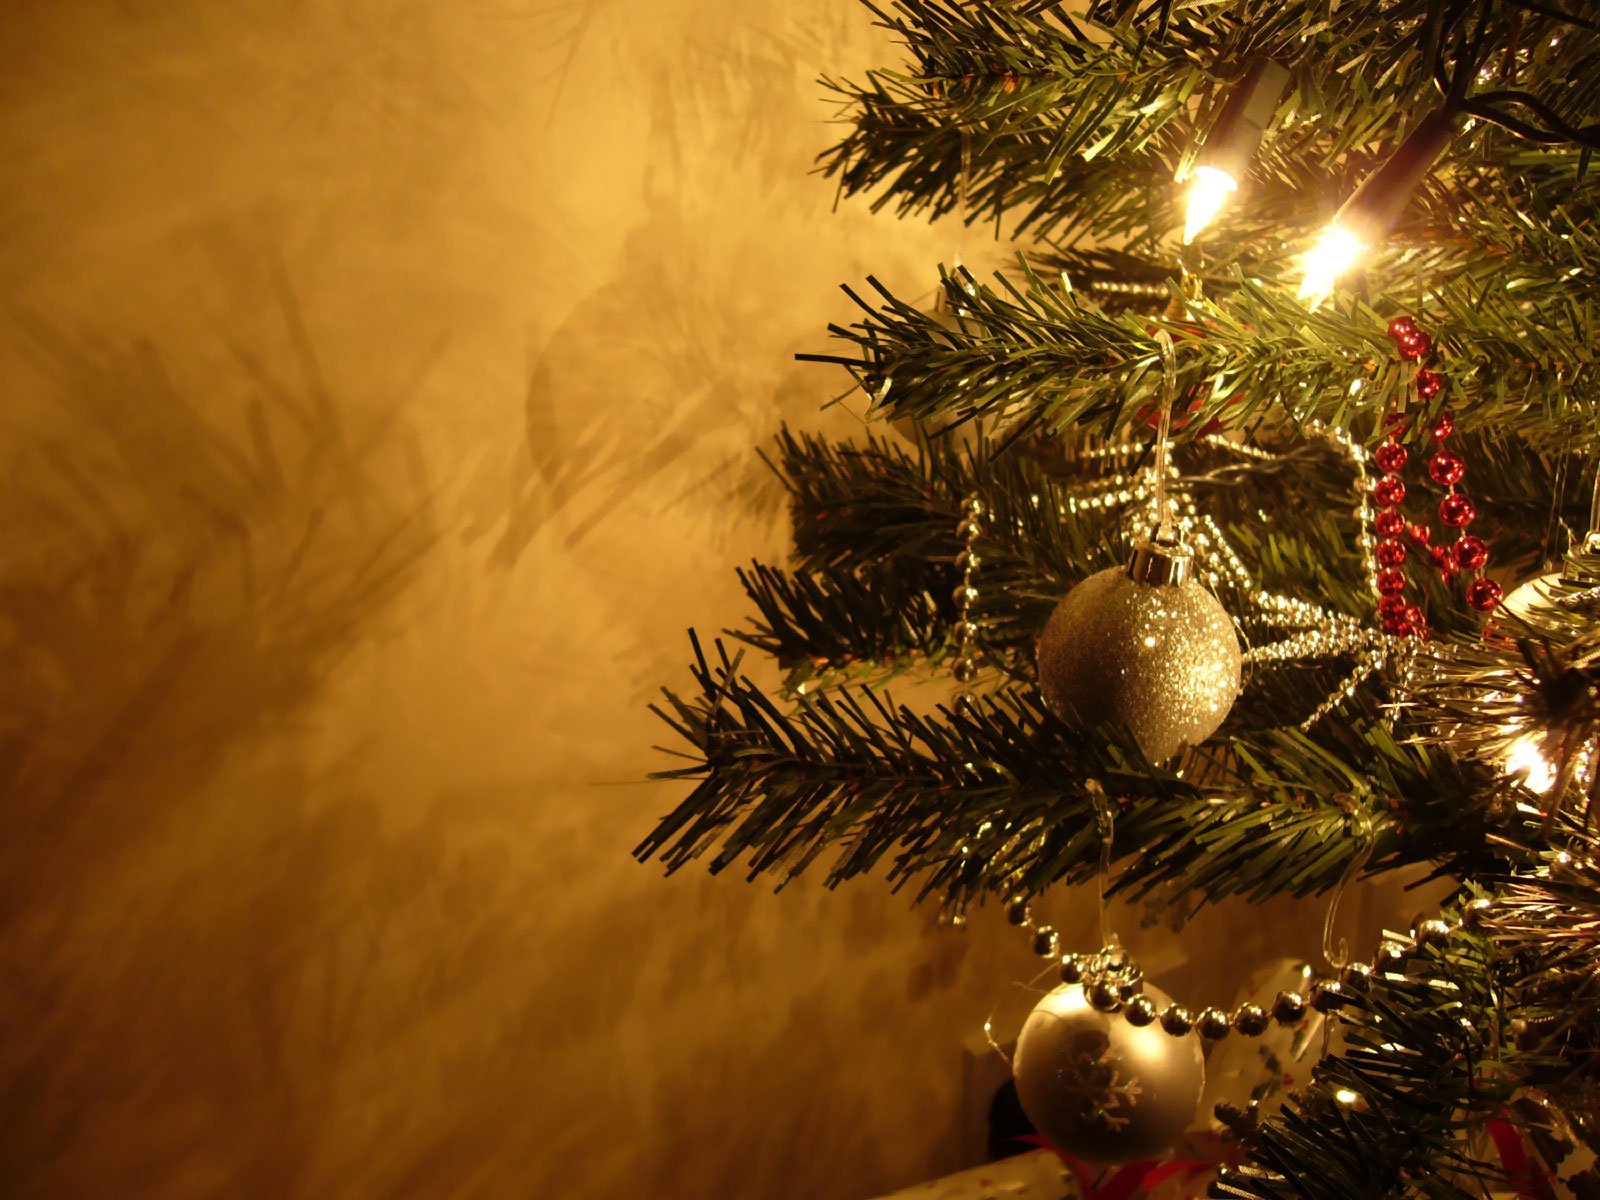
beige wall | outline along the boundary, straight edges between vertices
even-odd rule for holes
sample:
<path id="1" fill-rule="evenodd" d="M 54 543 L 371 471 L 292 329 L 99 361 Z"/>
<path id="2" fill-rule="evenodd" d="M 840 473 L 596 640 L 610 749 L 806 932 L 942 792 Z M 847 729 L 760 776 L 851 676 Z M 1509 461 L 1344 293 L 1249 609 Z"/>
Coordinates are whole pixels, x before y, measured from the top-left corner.
<path id="1" fill-rule="evenodd" d="M 1029 961 L 993 921 L 954 935 L 869 884 L 830 895 L 640 868 L 627 853 L 678 790 L 640 784 L 661 732 L 643 708 L 660 682 L 685 683 L 686 625 L 715 629 L 742 615 L 732 566 L 782 549 L 781 504 L 753 454 L 784 418 L 809 421 L 843 377 L 791 361 L 849 309 L 834 287 L 872 270 L 900 287 L 921 287 L 950 237 L 842 205 L 808 167 L 830 136 L 815 76 L 860 66 L 878 43 L 855 5 L 774 0 L 332 0 L 243 5 L 87 0 L 0 8 L 0 363 L 0 680 L 1 1173 L 7 1195 L 31 1197 L 860 1197 L 959 1166 L 960 1044 Z"/>

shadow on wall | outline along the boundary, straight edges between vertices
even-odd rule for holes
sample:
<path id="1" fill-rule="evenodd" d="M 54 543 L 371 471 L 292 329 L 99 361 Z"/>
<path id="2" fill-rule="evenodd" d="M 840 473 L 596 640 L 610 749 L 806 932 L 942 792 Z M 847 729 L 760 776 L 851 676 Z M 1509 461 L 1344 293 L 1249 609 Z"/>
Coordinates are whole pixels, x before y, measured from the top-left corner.
<path id="1" fill-rule="evenodd" d="M 343 654 L 381 631 L 384 613 L 410 583 L 435 526 L 410 434 L 387 411 L 360 418 L 331 395 L 293 304 L 285 304 L 296 379 L 238 349 L 235 374 L 249 384 L 242 404 L 184 393 L 153 346 L 115 347 L 35 321 L 23 322 L 45 388 L 41 404 L 9 408 L 5 441 L 18 448 L 0 486 L 0 680 L 0 966 L 0 1024 L 11 1032 L 0 1046 L 0 1170 L 18 1195 L 206 1194 L 205 1168 L 195 1159 L 193 1185 L 164 1190 L 155 1177 L 223 1118 L 227 1101 L 202 1082 L 213 1057 L 270 1058 L 278 1051 L 236 975 L 279 950 L 266 975 L 280 974 L 298 918 L 312 920 L 339 858 L 328 839 L 306 836 L 323 817 L 306 811 L 304 770 L 277 771 L 267 813 L 211 786 L 231 750 L 288 728 Z M 248 1045 L 218 1046 L 229 1006 L 238 1020 Z M 326 1032 L 337 1038 L 339 997 L 327 996 Z M 224 947 L 216 930 L 229 903 L 238 908 Z M 232 822 L 231 838 L 207 834 Z M 270 986 L 253 1002 L 273 1005 Z"/>
<path id="2" fill-rule="evenodd" d="M 547 523 L 562 517 L 564 547 L 574 549 L 622 504 L 636 496 L 651 496 L 649 504 L 657 513 L 691 501 L 771 519 L 778 510 L 782 487 L 756 454 L 777 434 L 772 378 L 752 379 L 739 373 L 743 357 L 731 350 L 752 334 L 727 312 L 726 295 L 733 282 L 694 259 L 696 248 L 708 244 L 708 232 L 659 207 L 649 222 L 628 236 L 619 276 L 579 302 L 543 350 L 531 373 L 525 407 L 527 457 L 520 462 L 491 561 L 502 567 L 517 562 Z"/>

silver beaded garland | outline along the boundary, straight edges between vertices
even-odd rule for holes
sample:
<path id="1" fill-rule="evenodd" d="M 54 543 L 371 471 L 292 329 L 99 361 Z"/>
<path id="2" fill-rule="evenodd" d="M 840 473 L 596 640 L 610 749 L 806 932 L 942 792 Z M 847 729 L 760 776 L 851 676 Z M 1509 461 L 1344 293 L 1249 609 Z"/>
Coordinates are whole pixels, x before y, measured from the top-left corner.
<path id="1" fill-rule="evenodd" d="M 1150 997 L 1141 993 L 1127 999 L 1124 1004 L 1123 1014 L 1128 1023 L 1137 1027 L 1147 1026 L 1156 1020 L 1158 1013 L 1157 1005 Z"/>
<path id="2" fill-rule="evenodd" d="M 1195 1021 L 1195 1027 L 1204 1039 L 1215 1041 L 1225 1038 L 1231 1030 L 1232 1025 L 1228 1015 L 1215 1007 L 1207 1007 L 1200 1012 Z"/>
<path id="3" fill-rule="evenodd" d="M 979 672 L 978 624 L 974 617 L 973 609 L 980 597 L 974 577 L 982 561 L 975 547 L 983 533 L 982 520 L 987 511 L 979 496 L 973 495 L 963 501 L 957 534 L 966 545 L 956 558 L 956 565 L 963 577 L 953 593 L 958 617 L 953 630 L 956 643 L 952 669 L 952 677 L 962 689 L 954 699 L 958 708 L 970 707 L 975 701 L 973 694 L 965 688 L 975 680 Z"/>
<path id="4" fill-rule="evenodd" d="M 1307 1003 L 1304 997 L 1294 992 L 1280 991 L 1274 999 L 1271 1012 L 1273 1019 L 1283 1025 L 1295 1025 L 1305 1018 L 1307 1007 Z"/>
<path id="5" fill-rule="evenodd" d="M 1258 1005 L 1247 1003 L 1239 1007 L 1234 1014 L 1232 1024 L 1234 1029 L 1242 1035 L 1252 1037 L 1259 1036 L 1265 1032 L 1269 1026 L 1269 1015 Z"/>
<path id="6" fill-rule="evenodd" d="M 1437 946 L 1447 940 L 1451 932 L 1451 926 L 1441 919 L 1429 919 L 1420 922 L 1412 931 L 1413 942 L 1419 950 L 1428 946 Z"/>
<path id="7" fill-rule="evenodd" d="M 1104 978 L 1098 978 L 1087 986 L 1086 995 L 1091 1005 L 1101 1012 L 1114 1012 L 1123 1004 L 1118 989 L 1112 982 Z"/>
<path id="8" fill-rule="evenodd" d="M 1164 1031 L 1175 1037 L 1182 1037 L 1191 1032 L 1194 1026 L 1194 1019 L 1188 1010 L 1173 1002 L 1161 1013 L 1160 1024 Z"/>
<path id="9" fill-rule="evenodd" d="M 1040 957 L 1057 958 L 1062 984 L 1079 985 L 1087 1005 L 1104 1015 L 1120 1012 L 1127 1023 L 1139 1029 L 1156 1023 L 1169 1035 L 1180 1038 L 1197 1031 L 1208 1041 L 1219 1041 L 1234 1032 L 1246 1037 L 1262 1036 L 1273 1022 L 1290 1027 L 1302 1022 L 1310 1009 L 1328 1015 L 1352 1000 L 1364 996 L 1374 977 L 1400 972 L 1414 952 L 1444 944 L 1459 929 L 1479 929 L 1493 908 L 1493 901 L 1483 897 L 1465 904 L 1458 919 L 1432 918 L 1417 922 L 1411 933 L 1412 947 L 1385 940 L 1376 951 L 1371 963 L 1353 962 L 1340 969 L 1337 977 L 1313 981 L 1306 995 L 1280 990 L 1267 1008 L 1247 1002 L 1230 1011 L 1209 1006 L 1196 1014 L 1163 996 L 1160 1004 L 1144 992 L 1143 972 L 1114 938 L 1097 954 L 1059 954 L 1059 935 L 1051 926 L 1035 926 L 1027 899 L 1018 895 L 1007 902 L 1007 920 L 1033 934 L 1033 949 Z"/>

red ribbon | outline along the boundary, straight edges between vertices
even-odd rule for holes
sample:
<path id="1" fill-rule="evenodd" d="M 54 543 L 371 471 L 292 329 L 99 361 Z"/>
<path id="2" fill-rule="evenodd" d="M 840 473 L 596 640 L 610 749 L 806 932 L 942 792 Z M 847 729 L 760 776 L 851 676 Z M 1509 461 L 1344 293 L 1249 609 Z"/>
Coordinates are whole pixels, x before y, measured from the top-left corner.
<path id="1" fill-rule="evenodd" d="M 1517 1129 L 1504 1119 L 1496 1118 L 1487 1123 L 1486 1129 L 1494 1143 L 1509 1180 L 1521 1200 L 1555 1200 L 1555 1194 L 1548 1177 L 1539 1164 L 1530 1162 L 1521 1135 Z"/>
<path id="2" fill-rule="evenodd" d="M 1082 1160 L 1072 1157 L 1038 1135 L 1022 1136 L 1015 1140 L 1050 1150 L 1065 1163 L 1077 1179 L 1081 1200 L 1129 1200 L 1138 1189 L 1149 1190 L 1179 1175 L 1193 1176 L 1212 1170 L 1216 1164 L 1207 1160 L 1142 1161 L 1126 1165 L 1102 1175 L 1097 1168 Z"/>

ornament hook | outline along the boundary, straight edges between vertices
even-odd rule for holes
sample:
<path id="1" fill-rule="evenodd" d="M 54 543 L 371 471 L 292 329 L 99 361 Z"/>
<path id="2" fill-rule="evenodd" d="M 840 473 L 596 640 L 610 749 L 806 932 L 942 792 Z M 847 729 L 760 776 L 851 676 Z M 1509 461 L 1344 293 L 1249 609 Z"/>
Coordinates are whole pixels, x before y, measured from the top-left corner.
<path id="1" fill-rule="evenodd" d="M 1100 940 L 1102 947 L 1109 949 L 1120 945 L 1110 926 L 1107 886 L 1110 877 L 1114 836 L 1114 815 L 1103 787 L 1098 780 L 1089 780 L 1085 787 L 1095 811 L 1096 827 L 1100 843 L 1100 849 L 1096 880 Z"/>
<path id="2" fill-rule="evenodd" d="M 1167 495 L 1167 478 L 1169 467 L 1169 444 L 1172 409 L 1177 395 L 1177 375 L 1174 343 L 1168 330 L 1162 329 L 1156 332 L 1155 337 L 1160 353 L 1162 369 L 1162 380 L 1154 461 L 1154 488 L 1157 517 L 1155 537 L 1157 541 L 1178 541 L 1176 529 L 1170 518 Z"/>
<path id="3" fill-rule="evenodd" d="M 1349 862 L 1336 885 L 1325 914 L 1322 939 L 1322 953 L 1329 967 L 1337 974 L 1349 962 L 1348 943 L 1340 936 L 1335 949 L 1334 932 L 1338 911 L 1347 888 L 1365 867 L 1373 854 L 1375 843 L 1370 820 L 1364 809 L 1356 808 L 1352 813 L 1354 828 L 1351 834 L 1360 839 L 1360 846 Z"/>

